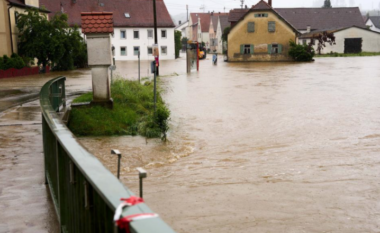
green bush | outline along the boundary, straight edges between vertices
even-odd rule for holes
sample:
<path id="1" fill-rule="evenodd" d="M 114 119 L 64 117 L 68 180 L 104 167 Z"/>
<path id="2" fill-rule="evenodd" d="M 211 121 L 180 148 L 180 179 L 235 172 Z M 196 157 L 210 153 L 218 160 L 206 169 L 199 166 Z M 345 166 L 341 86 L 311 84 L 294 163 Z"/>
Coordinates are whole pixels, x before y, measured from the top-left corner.
<path id="1" fill-rule="evenodd" d="M 303 45 L 299 45 L 295 43 L 295 42 L 291 40 L 289 43 L 290 47 L 290 49 L 288 53 L 295 61 L 312 61 L 315 54 L 315 52 L 312 46 Z"/>
<path id="2" fill-rule="evenodd" d="M 0 59 L 0 69 L 2 70 L 6 70 L 12 68 L 21 69 L 25 67 L 26 66 L 24 60 L 18 55 L 14 53 L 10 56 L 12 57 L 7 57 L 9 56 L 5 55 L 1 58 Z"/>

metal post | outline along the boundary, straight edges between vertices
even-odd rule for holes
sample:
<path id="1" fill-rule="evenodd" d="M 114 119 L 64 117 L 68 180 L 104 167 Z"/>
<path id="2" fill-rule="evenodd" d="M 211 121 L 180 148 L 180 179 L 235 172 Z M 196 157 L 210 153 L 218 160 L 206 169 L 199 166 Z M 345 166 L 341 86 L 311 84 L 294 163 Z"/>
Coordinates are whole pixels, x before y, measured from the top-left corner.
<path id="1" fill-rule="evenodd" d="M 154 72 L 154 115 L 156 112 L 156 103 L 157 99 L 155 98 L 157 98 L 156 95 L 157 97 L 156 92 L 156 72 Z M 157 65 L 156 64 L 155 68 L 158 69 Z"/>
<path id="2" fill-rule="evenodd" d="M 158 40 L 157 29 L 157 23 L 156 8 L 156 0 L 153 0 L 154 21 L 154 30 L 155 40 L 155 44 L 159 45 L 158 44 Z M 158 77 L 159 73 L 159 69 L 160 68 L 156 67 L 156 74 Z"/>
<path id="3" fill-rule="evenodd" d="M 143 179 L 147 177 L 147 173 L 145 169 L 144 171 L 144 169 L 139 167 L 140 168 L 135 169 L 139 172 L 139 178 L 140 188 L 139 186 L 140 192 L 140 197 L 143 198 Z"/>
<path id="4" fill-rule="evenodd" d="M 121 154 L 119 150 L 111 150 L 111 154 L 116 154 L 118 157 L 118 165 L 117 178 L 120 179 L 120 168 L 121 158 Z"/>
<path id="5" fill-rule="evenodd" d="M 138 80 L 140 84 L 140 49 L 138 52 Z"/>

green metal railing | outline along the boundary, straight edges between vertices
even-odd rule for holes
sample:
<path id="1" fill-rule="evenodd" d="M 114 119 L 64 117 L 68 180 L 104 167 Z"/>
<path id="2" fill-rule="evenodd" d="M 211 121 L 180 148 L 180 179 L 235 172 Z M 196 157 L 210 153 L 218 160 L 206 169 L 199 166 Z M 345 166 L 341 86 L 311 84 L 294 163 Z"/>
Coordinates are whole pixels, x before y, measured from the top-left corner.
<path id="1" fill-rule="evenodd" d="M 65 105 L 65 77 L 59 77 L 50 81 L 43 86 L 40 93 L 40 102 L 42 113 L 43 139 L 45 166 L 45 175 L 55 207 L 62 232 L 99 232 L 103 233 L 110 232 L 119 232 L 113 221 L 113 215 L 122 198 L 128 198 L 135 195 L 127 188 L 107 169 L 103 165 L 98 159 L 83 148 L 77 141 L 71 132 L 61 120 L 57 112 L 62 105 Z M 164 222 L 159 218 L 152 218 L 131 222 L 129 230 L 133 233 L 174 233 L 174 231 Z M 123 217 L 135 214 L 148 213 L 153 213 L 146 204 L 141 204 L 125 208 L 121 216 Z"/>

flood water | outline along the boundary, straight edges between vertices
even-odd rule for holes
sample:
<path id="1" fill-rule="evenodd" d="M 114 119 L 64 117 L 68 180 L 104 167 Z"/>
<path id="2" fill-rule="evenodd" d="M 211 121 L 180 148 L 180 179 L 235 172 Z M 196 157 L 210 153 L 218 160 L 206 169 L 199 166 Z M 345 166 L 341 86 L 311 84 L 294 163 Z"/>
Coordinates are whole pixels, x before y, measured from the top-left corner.
<path id="1" fill-rule="evenodd" d="M 163 143 L 159 140 L 147 140 L 140 137 L 83 138 L 79 140 L 106 165 L 115 174 L 117 157 L 110 156 L 110 149 L 119 149 L 122 153 L 122 182 L 138 195 L 138 177 L 134 167 L 143 166 L 149 171 L 148 177 L 144 182 L 144 197 L 148 205 L 178 232 L 364 232 L 380 232 L 380 57 L 336 58 L 319 58 L 313 63 L 223 63 L 220 56 L 218 66 L 213 66 L 210 59 L 201 62 L 200 71 L 186 75 L 184 59 L 163 63 L 161 75 L 178 74 L 161 78 L 161 86 L 165 91 L 163 95 L 171 111 L 169 142 Z M 118 72 L 136 75 L 133 63 L 119 64 Z"/>

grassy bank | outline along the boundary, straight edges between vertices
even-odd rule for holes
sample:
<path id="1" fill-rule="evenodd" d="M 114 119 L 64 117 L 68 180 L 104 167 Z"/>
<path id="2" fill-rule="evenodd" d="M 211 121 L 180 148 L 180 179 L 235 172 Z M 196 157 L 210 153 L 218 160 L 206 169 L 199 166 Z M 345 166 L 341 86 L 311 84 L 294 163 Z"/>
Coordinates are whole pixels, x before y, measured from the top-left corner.
<path id="1" fill-rule="evenodd" d="M 153 84 L 142 85 L 135 81 L 117 79 L 111 85 L 111 94 L 114 101 L 114 107 L 112 110 L 97 106 L 86 108 L 79 108 L 72 109 L 68 126 L 73 133 L 78 136 L 99 136 L 103 135 L 107 136 L 116 135 L 141 135 L 149 138 L 158 137 L 166 138 L 166 133 L 168 129 L 168 121 L 170 114 L 158 91 L 157 98 L 157 111 L 154 115 L 153 92 Z M 73 100 L 74 103 L 85 102 L 90 102 L 92 99 L 92 93 L 87 93 Z"/>
<path id="2" fill-rule="evenodd" d="M 316 54 L 315 57 L 351 57 L 368 56 L 380 56 L 380 52 L 360 52 L 362 53 L 350 54 L 342 54 L 336 53 L 322 54 L 320 55 Z"/>

